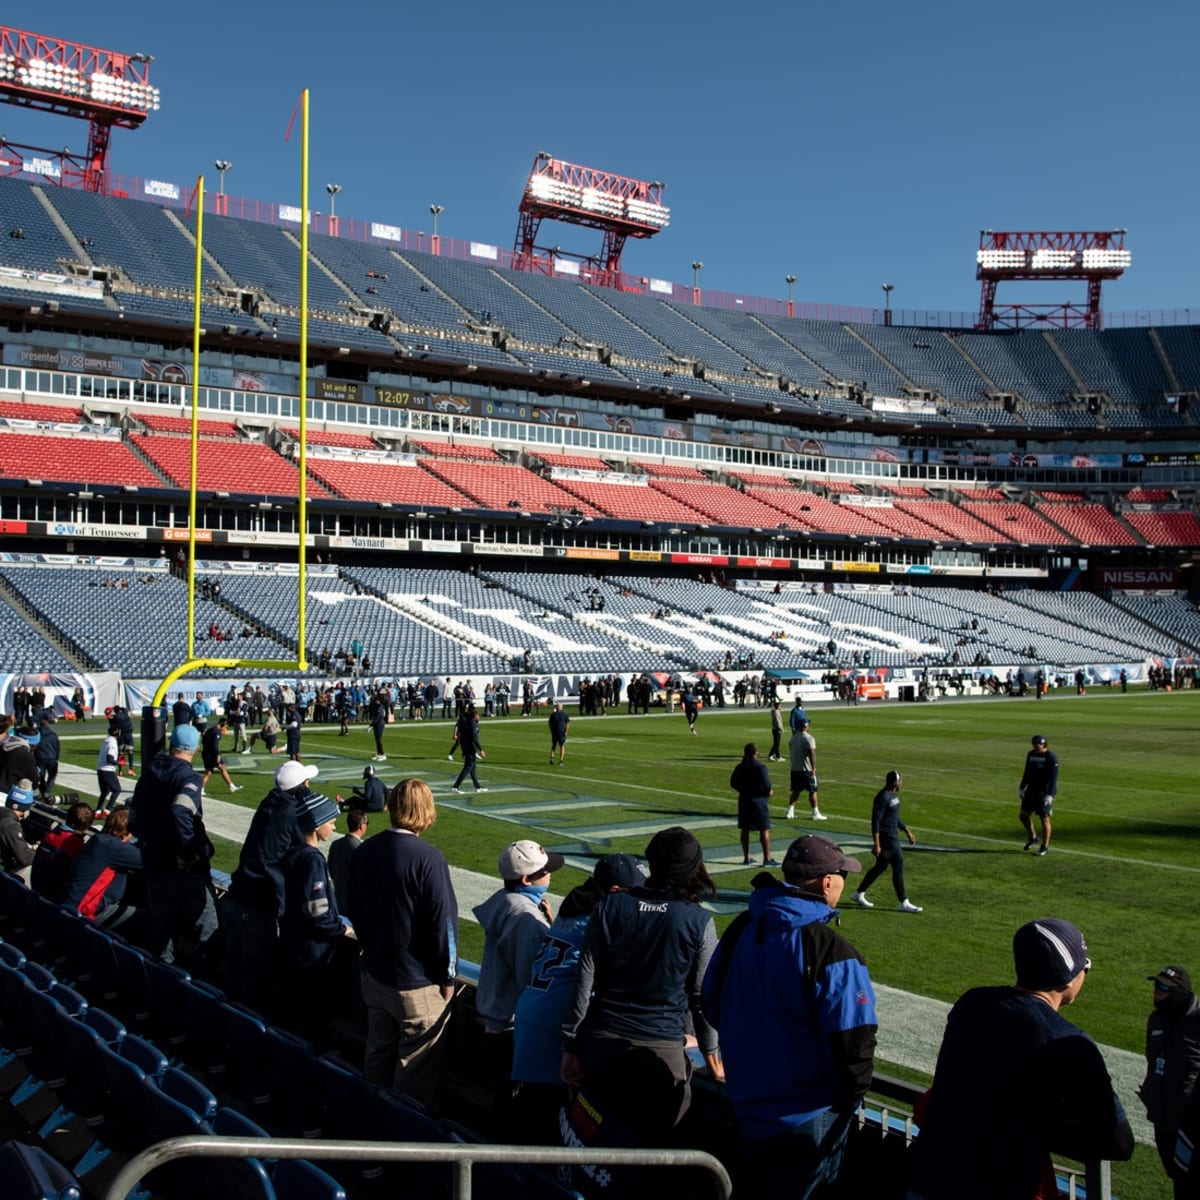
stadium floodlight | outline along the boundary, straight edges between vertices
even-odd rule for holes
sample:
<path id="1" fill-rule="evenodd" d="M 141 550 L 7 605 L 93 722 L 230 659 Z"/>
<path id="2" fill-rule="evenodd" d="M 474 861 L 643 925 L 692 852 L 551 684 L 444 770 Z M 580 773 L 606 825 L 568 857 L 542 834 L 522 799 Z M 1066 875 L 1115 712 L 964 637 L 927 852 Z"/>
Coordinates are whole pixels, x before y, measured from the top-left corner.
<path id="1" fill-rule="evenodd" d="M 233 163 L 229 160 L 218 159 L 214 163 L 215 168 L 219 174 L 219 189 L 218 194 L 223 196 L 225 191 L 225 176 L 226 172 L 232 169 Z"/>
<path id="2" fill-rule="evenodd" d="M 326 183 L 325 188 L 330 197 L 330 222 L 336 221 L 335 203 L 336 195 L 342 191 L 342 185 L 335 183 Z"/>
<path id="3" fill-rule="evenodd" d="M 445 210 L 444 206 L 439 204 L 431 204 L 429 208 L 433 221 L 432 238 L 438 239 L 438 218 Z"/>
<path id="4" fill-rule="evenodd" d="M 1124 245 L 1125 229 L 1090 232 L 1005 232 L 982 229 L 976 257 L 978 279 L 982 281 L 982 290 L 979 328 L 992 329 L 999 323 L 1005 327 L 1018 328 L 1024 323 L 1048 322 L 1063 327 L 1100 328 L 1102 324 L 1100 302 L 1102 281 L 1119 277 L 1131 265 L 1131 255 Z M 995 297 L 998 282 L 1010 280 L 1075 280 L 1087 283 L 1087 304 L 1028 305 L 1007 305 L 998 319 Z"/>
<path id="5" fill-rule="evenodd" d="M 516 269 L 552 273 L 556 268 L 545 247 L 536 244 L 542 221 L 547 219 L 602 230 L 604 238 L 600 256 L 569 255 L 589 265 L 589 282 L 616 285 L 620 270 L 620 255 L 627 237 L 648 238 L 669 225 L 670 211 L 662 202 L 662 189 L 666 186 L 661 181 L 647 182 L 558 160 L 545 151 L 538 151 L 520 203 L 513 264 Z"/>
<path id="6" fill-rule="evenodd" d="M 149 113 L 160 108 L 160 92 L 148 82 L 148 68 L 154 57 L 143 52 L 123 53 L 106 51 L 62 39 L 0 26 L 0 101 L 89 121 L 90 131 L 86 154 L 76 163 L 66 164 L 61 177 L 62 184 L 99 192 L 104 190 L 107 167 L 107 153 L 113 127 L 136 129 Z M 23 147 L 36 153 L 38 147 Z"/>

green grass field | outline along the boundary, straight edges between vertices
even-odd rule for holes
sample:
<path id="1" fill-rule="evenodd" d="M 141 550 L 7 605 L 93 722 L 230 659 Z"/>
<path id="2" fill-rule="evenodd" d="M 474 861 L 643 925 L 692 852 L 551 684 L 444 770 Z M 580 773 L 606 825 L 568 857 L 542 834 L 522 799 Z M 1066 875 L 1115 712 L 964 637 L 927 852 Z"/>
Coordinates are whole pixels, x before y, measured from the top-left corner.
<path id="1" fill-rule="evenodd" d="M 1066 917 L 1084 929 L 1094 966 L 1072 1018 L 1101 1042 L 1140 1053 L 1150 997 L 1146 976 L 1175 960 L 1200 969 L 1192 890 L 1200 873 L 1200 808 L 1193 788 L 1200 752 L 1200 693 L 1190 692 L 981 700 L 810 709 L 826 823 L 785 822 L 787 763 L 772 764 L 775 857 L 779 859 L 792 837 L 814 829 L 869 857 L 871 800 L 889 768 L 904 773 L 902 815 L 919 839 L 905 861 L 910 897 L 926 909 L 919 917 L 898 914 L 887 875 L 872 888 L 875 910 L 844 907 L 842 930 L 864 953 L 876 982 L 951 1002 L 970 985 L 1011 981 L 1010 935 L 1019 924 L 1038 916 Z M 487 794 L 449 792 L 459 764 L 446 762 L 451 722 L 406 722 L 388 728 L 382 776 L 389 784 L 410 774 L 427 779 L 439 801 L 439 821 L 426 836 L 456 865 L 494 876 L 497 852 L 512 839 L 531 836 L 549 847 L 584 856 L 618 850 L 641 853 L 654 830 L 672 824 L 689 825 L 700 839 L 723 894 L 718 924 L 725 925 L 758 868 L 742 868 L 728 778 L 746 740 L 756 740 L 765 756 L 770 743 L 768 710 L 728 710 L 703 713 L 693 738 L 682 715 L 579 717 L 573 713 L 566 766 L 549 767 L 545 716 L 484 720 L 480 776 Z M 1051 854 L 1023 854 L 1016 788 L 1032 733 L 1044 733 L 1062 763 Z M 323 790 L 347 794 L 374 746 L 365 726 L 343 739 L 334 727 L 309 726 L 304 733 L 304 757 L 321 765 Z M 1134 1162 L 1113 1172 L 1120 1195 L 1157 1196 L 1162 1177 L 1153 1151 L 1140 1150 Z M 232 773 L 249 787 L 230 799 L 253 808 L 281 758 L 229 756 Z M 64 739 L 64 758 L 92 770 L 96 739 Z M 462 955 L 478 962 L 483 941 L 476 925 L 462 923 Z M 561 895 L 584 876 L 570 869 L 555 877 L 554 891 Z M 217 865 L 233 869 L 238 847 L 222 842 Z M 224 799 L 224 785 L 214 779 L 213 794 Z"/>

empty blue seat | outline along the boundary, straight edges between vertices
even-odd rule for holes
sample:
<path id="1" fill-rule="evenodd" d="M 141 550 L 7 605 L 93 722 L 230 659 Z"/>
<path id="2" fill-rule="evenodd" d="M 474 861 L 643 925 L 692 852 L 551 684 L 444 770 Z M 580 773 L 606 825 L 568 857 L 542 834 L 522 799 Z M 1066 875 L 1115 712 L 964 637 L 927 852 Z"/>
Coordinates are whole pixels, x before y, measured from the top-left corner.
<path id="1" fill-rule="evenodd" d="M 7 1200 L 81 1200 L 83 1189 L 72 1172 L 39 1147 L 12 1141 L 0 1146 L 0 1195 Z"/>

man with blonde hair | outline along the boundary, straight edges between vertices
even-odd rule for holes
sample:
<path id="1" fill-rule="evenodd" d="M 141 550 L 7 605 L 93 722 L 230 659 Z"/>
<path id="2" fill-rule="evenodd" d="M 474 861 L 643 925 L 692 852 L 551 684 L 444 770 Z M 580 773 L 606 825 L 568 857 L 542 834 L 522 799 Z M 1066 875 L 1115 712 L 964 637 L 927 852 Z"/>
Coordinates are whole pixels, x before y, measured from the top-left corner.
<path id="1" fill-rule="evenodd" d="M 366 840 L 351 860 L 346 908 L 361 945 L 361 988 L 369 1018 L 364 1070 L 369 1079 L 427 1103 L 434 1099 L 441 1038 L 449 1015 L 457 968 L 457 902 L 444 855 L 420 837 L 437 820 L 433 795 L 426 782 L 406 778 L 392 789 L 387 800 L 390 828 Z"/>

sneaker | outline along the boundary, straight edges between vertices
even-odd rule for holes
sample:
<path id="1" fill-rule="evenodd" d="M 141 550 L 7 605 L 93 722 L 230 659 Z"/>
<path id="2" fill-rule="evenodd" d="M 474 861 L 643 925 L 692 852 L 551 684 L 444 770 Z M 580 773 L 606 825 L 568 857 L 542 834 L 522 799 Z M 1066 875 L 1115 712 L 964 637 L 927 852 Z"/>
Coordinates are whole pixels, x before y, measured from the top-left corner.
<path id="1" fill-rule="evenodd" d="M 1038 840 L 1036 837 L 1030 839 L 1024 844 L 1023 848 L 1024 852 L 1029 850 L 1038 844 Z"/>
<path id="2" fill-rule="evenodd" d="M 247 748 L 240 751 L 240 755 L 247 755 L 251 754 L 251 748 Z"/>
<path id="3" fill-rule="evenodd" d="M 789 807 L 786 813 L 785 818 L 787 820 L 795 820 L 795 812 L 794 807 Z"/>
<path id="4" fill-rule="evenodd" d="M 550 756 L 549 761 L 549 765 L 554 765 L 555 759 L 554 761 L 553 756 Z"/>
<path id="5" fill-rule="evenodd" d="M 243 789 L 244 785 L 230 784 L 230 792 L 235 793 Z"/>
<path id="6" fill-rule="evenodd" d="M 763 867 L 775 867 L 779 866 L 779 862 L 772 858 L 763 859 Z"/>
<path id="7" fill-rule="evenodd" d="M 906 899 L 899 904 L 899 911 L 907 913 L 920 913 L 924 910 L 921 906 L 917 906 Z"/>
<path id="8" fill-rule="evenodd" d="M 477 787 L 475 790 L 477 794 L 480 793 L 485 793 L 490 790 L 486 787 Z"/>
<path id="9" fill-rule="evenodd" d="M 873 902 L 871 902 L 863 892 L 855 892 L 852 895 L 851 900 L 859 906 L 865 908 L 870 908 L 874 907 Z"/>
<path id="10" fill-rule="evenodd" d="M 454 787 L 450 790 L 456 794 L 462 794 L 462 789 L 458 787 Z"/>
<path id="11" fill-rule="evenodd" d="M 384 754 L 380 754 L 373 756 L 373 761 L 386 761 L 388 757 Z"/>
<path id="12" fill-rule="evenodd" d="M 745 857 L 743 861 L 743 865 L 746 866 L 752 865 L 752 859 L 749 857 Z"/>
<path id="13" fill-rule="evenodd" d="M 1048 854 L 1048 846 L 1042 845 L 1038 851 L 1036 852 L 1036 856 L 1044 856 Z"/>
<path id="14" fill-rule="evenodd" d="M 451 753 L 446 756 L 447 761 L 453 761 L 453 754 Z"/>
<path id="15" fill-rule="evenodd" d="M 826 815 L 822 814 L 819 810 L 814 810 L 812 813 L 812 819 L 816 821 L 824 821 L 828 819 Z"/>

